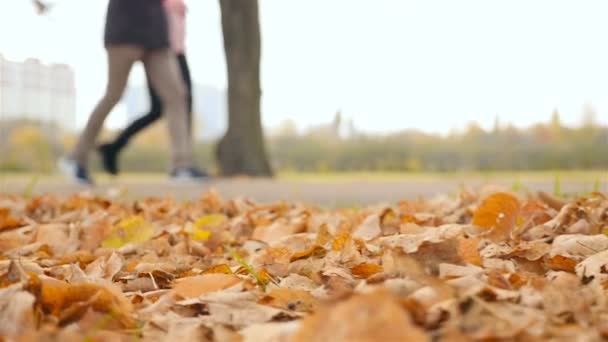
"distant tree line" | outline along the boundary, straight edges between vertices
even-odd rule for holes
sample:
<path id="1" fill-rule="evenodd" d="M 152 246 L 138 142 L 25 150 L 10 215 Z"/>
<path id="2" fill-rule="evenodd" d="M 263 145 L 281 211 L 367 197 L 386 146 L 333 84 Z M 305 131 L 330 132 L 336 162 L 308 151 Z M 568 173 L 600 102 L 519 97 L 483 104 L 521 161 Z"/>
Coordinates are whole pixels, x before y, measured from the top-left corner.
<path id="1" fill-rule="evenodd" d="M 472 124 L 464 131 L 443 136 L 411 130 L 381 136 L 354 132 L 344 135 L 336 123 L 311 129 L 305 133 L 299 133 L 293 128 L 277 130 L 266 137 L 266 144 L 273 168 L 277 171 L 314 172 L 337 171 L 394 171 L 413 172 L 426 171 L 511 170 L 586 169 L 608 168 L 608 127 L 597 124 L 592 117 L 588 118 L 578 127 L 566 127 L 559 121 L 559 114 L 555 113 L 549 122 L 535 125 L 526 129 L 498 125 L 489 131 Z M 0 138 L 0 170 L 48 172 L 52 170 L 55 158 L 68 148 L 73 143 L 74 137 L 68 134 L 57 136 L 55 129 L 51 135 L 39 123 L 22 121 L 2 124 Z M 166 169 L 168 157 L 167 145 L 157 143 L 165 139 L 163 126 L 157 126 L 144 134 L 127 149 L 121 160 L 122 170 L 137 172 L 160 172 Z M 214 151 L 212 142 L 197 142 L 196 152 L 199 162 L 213 169 L 215 165 Z"/>

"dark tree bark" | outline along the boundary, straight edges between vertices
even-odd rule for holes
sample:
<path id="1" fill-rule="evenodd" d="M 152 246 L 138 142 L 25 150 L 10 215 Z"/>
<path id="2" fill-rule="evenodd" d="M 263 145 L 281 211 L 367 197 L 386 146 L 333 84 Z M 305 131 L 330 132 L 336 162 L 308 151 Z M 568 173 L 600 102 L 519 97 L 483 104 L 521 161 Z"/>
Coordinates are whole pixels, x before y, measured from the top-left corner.
<path id="1" fill-rule="evenodd" d="M 261 121 L 260 104 L 260 57 L 261 43 L 257 0 L 219 0 L 221 10 L 222 24 L 228 79 L 228 130 L 216 147 L 216 155 L 222 175 L 272 176 L 272 171 L 267 157 Z"/>

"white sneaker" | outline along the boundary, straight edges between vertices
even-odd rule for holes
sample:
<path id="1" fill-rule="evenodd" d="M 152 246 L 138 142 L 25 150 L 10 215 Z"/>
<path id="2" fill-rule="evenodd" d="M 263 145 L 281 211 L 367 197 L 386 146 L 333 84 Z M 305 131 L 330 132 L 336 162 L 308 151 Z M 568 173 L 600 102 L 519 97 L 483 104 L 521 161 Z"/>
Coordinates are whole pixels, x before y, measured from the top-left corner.
<path id="1" fill-rule="evenodd" d="M 58 169 L 67 177 L 72 181 L 79 184 L 84 185 L 93 185 L 94 183 L 90 177 L 87 169 L 81 166 L 75 161 L 71 159 L 67 158 L 60 158 L 57 163 Z"/>
<path id="2" fill-rule="evenodd" d="M 193 167 L 188 168 L 179 168 L 175 170 L 170 173 L 170 179 L 175 182 L 183 183 L 194 182 L 201 182 L 209 178 L 209 175 L 205 172 Z"/>

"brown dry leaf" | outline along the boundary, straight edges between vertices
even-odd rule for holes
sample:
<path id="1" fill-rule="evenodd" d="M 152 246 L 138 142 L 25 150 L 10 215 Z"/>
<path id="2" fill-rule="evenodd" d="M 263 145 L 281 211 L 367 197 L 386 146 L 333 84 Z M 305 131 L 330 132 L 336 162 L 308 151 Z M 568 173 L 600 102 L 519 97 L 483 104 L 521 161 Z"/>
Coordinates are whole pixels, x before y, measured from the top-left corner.
<path id="1" fill-rule="evenodd" d="M 278 220 L 268 225 L 264 226 L 258 226 L 254 229 L 252 237 L 253 239 L 263 241 L 269 244 L 279 240 L 284 237 L 299 233 L 303 231 L 304 227 L 299 224 L 295 224 L 288 222 L 282 222 L 282 220 Z"/>
<path id="2" fill-rule="evenodd" d="M 536 200 L 529 199 L 524 202 L 521 207 L 520 216 L 520 220 L 523 225 L 535 226 L 538 225 L 543 224 L 548 221 L 552 218 L 548 211 L 548 206 L 541 202 Z"/>
<path id="3" fill-rule="evenodd" d="M 352 236 L 355 239 L 359 239 L 364 241 L 368 241 L 373 239 L 380 235 L 382 232 L 380 225 L 380 216 L 373 214 L 375 215 L 370 215 L 364 219 L 364 221 L 353 231 Z"/>
<path id="4" fill-rule="evenodd" d="M 56 316 L 62 322 L 69 322 L 80 319 L 86 312 L 90 308 L 100 312 L 104 312 L 116 316 L 121 322 L 125 328 L 129 328 L 134 327 L 135 322 L 129 317 L 132 310 L 130 303 L 122 294 L 121 290 L 110 286 L 103 286 L 98 284 L 88 283 L 82 283 L 70 284 L 50 278 L 45 278 L 40 281 L 40 293 L 39 302 L 42 310 Z M 38 280 L 34 279 L 31 280 L 34 287 Z"/>
<path id="5" fill-rule="evenodd" d="M 258 342 L 262 341 L 271 342 L 285 342 L 289 341 L 289 337 L 299 328 L 300 321 L 290 321 L 286 322 L 275 322 L 256 324 L 251 325 L 243 329 L 239 333 L 243 338 L 243 342 Z"/>
<path id="6" fill-rule="evenodd" d="M 254 257 L 252 261 L 252 265 L 254 268 L 263 267 L 270 273 L 275 276 L 283 277 L 288 275 L 288 268 L 292 254 L 288 248 L 283 247 L 277 248 L 270 247 L 265 249 Z"/>
<path id="7" fill-rule="evenodd" d="M 268 305 L 285 310 L 301 312 L 311 312 L 315 310 L 318 304 L 318 302 L 308 291 L 295 289 L 281 288 L 274 288 L 264 297 L 258 303 Z"/>
<path id="8" fill-rule="evenodd" d="M 552 256 L 560 255 L 576 261 L 581 261 L 594 254 L 608 249 L 608 237 L 603 234 L 592 235 L 574 234 L 565 234 L 556 237 L 552 243 L 549 255 Z"/>
<path id="9" fill-rule="evenodd" d="M 326 306 L 320 309 L 314 314 L 302 320 L 301 326 L 293 336 L 292 341 L 296 342 L 321 341 L 369 342 L 382 341 L 409 341 L 413 342 L 430 340 L 420 328 L 414 325 L 408 313 L 398 304 L 399 300 L 384 291 L 365 295 L 356 295 L 345 301 Z"/>
<path id="10" fill-rule="evenodd" d="M 370 263 L 363 263 L 351 268 L 351 273 L 355 276 L 361 278 L 366 279 L 375 274 L 383 272 L 383 267 L 379 265 Z"/>
<path id="11" fill-rule="evenodd" d="M 467 263 L 478 266 L 482 266 L 482 259 L 478 249 L 479 244 L 481 239 L 475 237 L 471 237 L 467 238 L 463 236 L 457 236 L 458 246 L 458 253 L 461 259 Z"/>
<path id="12" fill-rule="evenodd" d="M 23 334 L 24 331 L 29 331 L 35 328 L 35 322 L 34 307 L 35 297 L 28 292 L 23 291 L 21 283 L 0 289 L 0 336 L 11 338 Z"/>
<path id="13" fill-rule="evenodd" d="M 552 208 L 558 211 L 562 209 L 562 207 L 567 203 L 543 191 L 539 191 L 538 193 L 538 197 L 545 203 Z"/>
<path id="14" fill-rule="evenodd" d="M 508 193 L 501 192 L 492 194 L 485 198 L 481 204 L 474 213 L 473 217 L 472 224 L 480 227 L 485 228 L 489 231 L 488 237 L 495 241 L 501 241 L 505 239 L 510 235 L 511 231 L 516 225 L 520 210 L 520 204 L 518 198 Z"/>
<path id="15" fill-rule="evenodd" d="M 234 286 L 242 282 L 242 279 L 235 275 L 218 273 L 210 273 L 197 276 L 182 278 L 176 280 L 173 287 L 172 292 L 177 295 L 183 298 L 191 298 L 198 297 L 204 294 L 223 290 Z"/>

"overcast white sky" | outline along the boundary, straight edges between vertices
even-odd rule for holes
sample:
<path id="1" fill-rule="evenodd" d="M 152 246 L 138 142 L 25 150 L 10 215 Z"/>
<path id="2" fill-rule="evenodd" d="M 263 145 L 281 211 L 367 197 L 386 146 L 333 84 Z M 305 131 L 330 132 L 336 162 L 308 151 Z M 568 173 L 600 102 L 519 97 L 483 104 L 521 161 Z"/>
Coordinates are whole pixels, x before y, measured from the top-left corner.
<path id="1" fill-rule="evenodd" d="M 559 110 L 565 123 L 577 125 L 585 104 L 595 107 L 601 122 L 608 123 L 608 3 L 604 0 L 458 0 L 260 0 L 263 51 L 262 61 L 263 121 L 271 127 L 289 118 L 303 127 L 329 121 L 339 107 L 346 117 L 352 117 L 360 129 L 383 132 L 413 127 L 437 133 L 463 127 L 470 121 L 477 121 L 486 127 L 492 126 L 495 117 L 522 126 L 547 120 L 555 107 Z M 52 0 L 56 4 L 49 17 L 39 17 L 34 14 L 29 0 L 0 0 L 0 53 L 13 61 L 32 56 L 50 62 L 66 62 L 73 66 L 77 80 L 79 123 L 83 122 L 104 88 L 106 67 L 102 39 L 106 0 Z M 189 0 L 188 53 L 194 79 L 200 83 L 226 87 L 219 13 L 217 0 Z M 133 85 L 145 82 L 140 67 L 130 77 Z M 110 125 L 123 123 L 119 110 L 112 115 Z"/>

